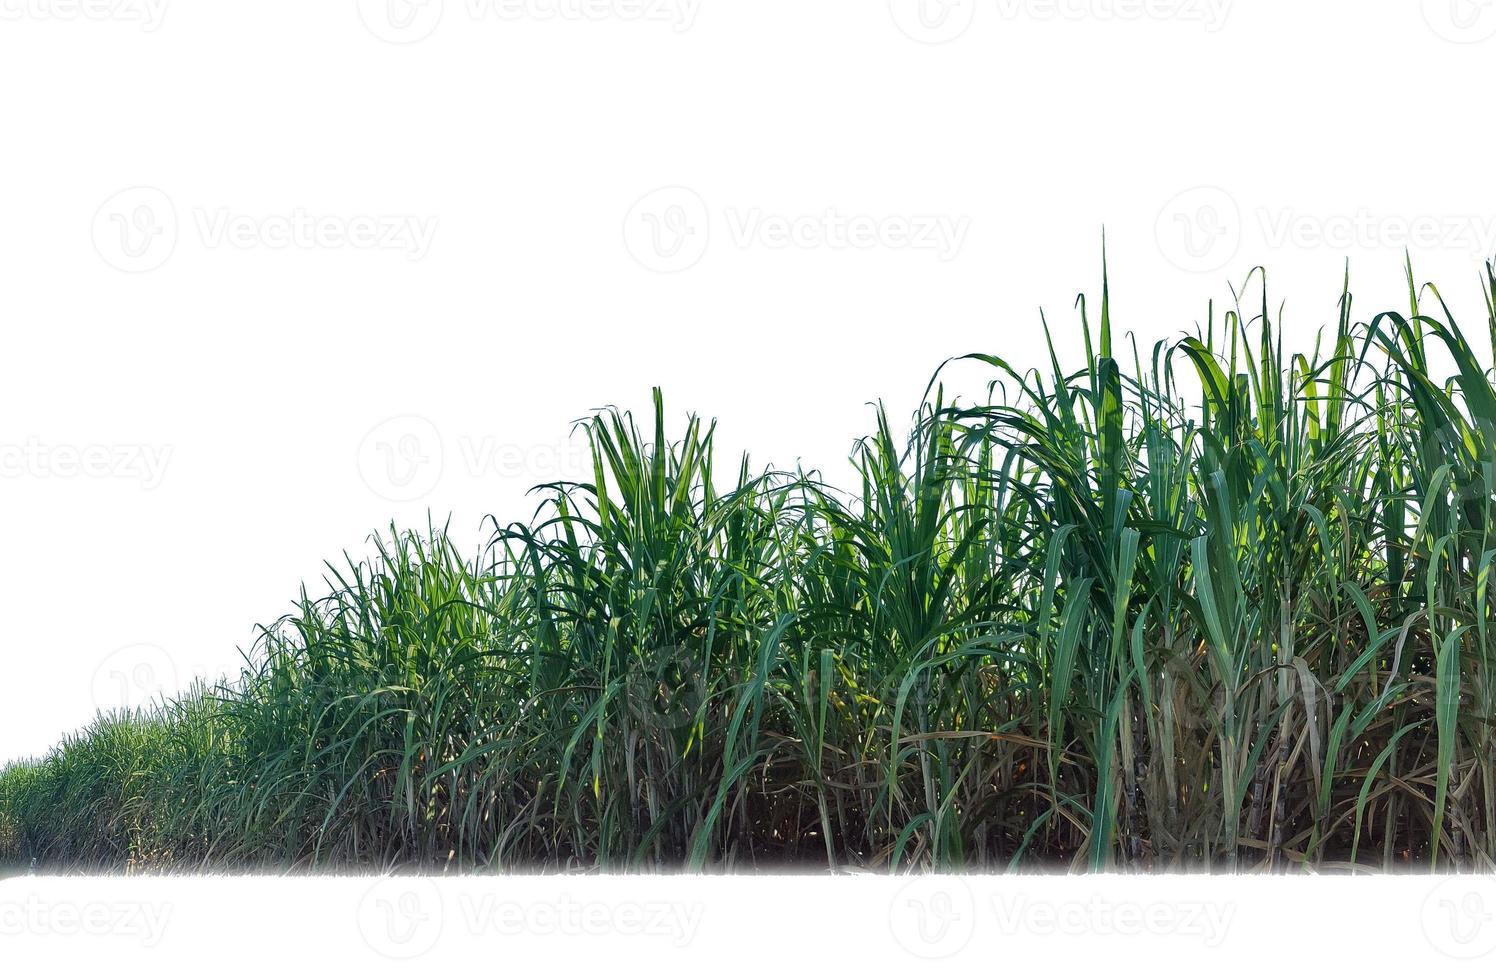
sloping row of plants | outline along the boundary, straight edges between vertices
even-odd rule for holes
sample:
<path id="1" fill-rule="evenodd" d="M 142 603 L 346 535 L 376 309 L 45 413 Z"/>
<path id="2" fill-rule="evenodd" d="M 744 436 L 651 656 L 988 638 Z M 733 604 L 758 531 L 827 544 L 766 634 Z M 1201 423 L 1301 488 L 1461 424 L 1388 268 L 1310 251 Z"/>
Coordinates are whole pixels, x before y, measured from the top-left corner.
<path id="1" fill-rule="evenodd" d="M 1261 281 L 1248 280 L 1245 300 L 1182 337 L 1141 348 L 1115 331 L 1105 285 L 1097 309 L 1079 303 L 1085 361 L 1032 367 L 974 354 L 991 383 L 978 398 L 948 399 L 939 371 L 905 437 L 883 415 L 854 452 L 855 486 L 834 489 L 812 472 L 714 470 L 713 428 L 692 417 L 672 434 L 657 391 L 651 425 L 610 410 L 581 423 L 594 460 L 590 482 L 539 487 L 545 504 L 529 524 L 493 524 L 487 546 L 466 556 L 441 527 L 376 536 L 372 559 L 329 567 L 326 592 L 262 631 L 239 678 L 194 689 L 152 711 L 101 717 L 48 754 L 0 771 L 0 858 L 71 867 L 206 869 L 314 868 L 750 870 L 783 867 L 986 870 L 1036 867 L 1247 870 L 1496 867 L 1496 657 L 1490 568 L 1496 552 L 1496 398 L 1491 376 L 1433 287 L 1416 288 L 1409 272 L 1409 310 L 1355 320 L 1348 291 L 1314 351 L 1287 351 Z M 1486 267 L 1488 339 L 1496 343 L 1496 272 Z"/>

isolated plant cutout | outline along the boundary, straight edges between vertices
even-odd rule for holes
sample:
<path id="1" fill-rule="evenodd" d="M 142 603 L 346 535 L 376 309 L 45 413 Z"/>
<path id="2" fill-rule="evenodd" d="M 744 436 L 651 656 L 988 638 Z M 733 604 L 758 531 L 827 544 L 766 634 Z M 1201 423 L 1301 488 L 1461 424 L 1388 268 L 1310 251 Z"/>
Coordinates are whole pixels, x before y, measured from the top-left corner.
<path id="1" fill-rule="evenodd" d="M 444 525 L 378 534 L 259 633 L 235 679 L 194 682 L 163 650 L 131 647 L 104 660 L 91 680 L 98 717 L 47 755 L 0 770 L 0 861 L 88 869 L 723 870 L 1009 871 L 1034 869 L 1188 871 L 1486 870 L 1496 865 L 1490 718 L 1496 715 L 1490 608 L 1496 515 L 1495 267 L 1485 266 L 1485 323 L 1470 329 L 1407 270 L 1407 308 L 1358 317 L 1348 287 L 1318 343 L 1290 349 L 1259 272 L 1183 337 L 1125 344 L 1104 272 L 1099 298 L 1077 304 L 1080 358 L 1020 366 L 995 353 L 961 359 L 988 382 L 957 400 L 948 367 L 936 372 L 910 425 L 895 426 L 881 407 L 853 452 L 851 484 L 717 458 L 714 423 L 669 414 L 658 390 L 647 417 L 607 409 L 579 423 L 581 473 L 545 482 L 529 520 L 492 519 L 482 549 L 459 546 Z M 399 415 L 358 437 L 357 470 L 370 491 L 395 503 L 439 496 L 444 462 L 487 458 L 421 416 Z M 939 878 L 907 884 L 889 911 L 891 944 L 921 958 L 957 953 L 987 910 Z M 372 886 L 357 925 L 373 949 L 394 957 L 427 948 L 441 913 L 395 877 Z M 1424 934 L 1451 957 L 1489 951 L 1485 891 L 1437 884 L 1421 912 Z M 625 230 L 668 270 L 686 251 L 655 248 L 667 212 L 696 206 L 669 190 L 644 199 Z M 1208 191 L 1184 196 L 1181 215 L 1229 209 Z"/>

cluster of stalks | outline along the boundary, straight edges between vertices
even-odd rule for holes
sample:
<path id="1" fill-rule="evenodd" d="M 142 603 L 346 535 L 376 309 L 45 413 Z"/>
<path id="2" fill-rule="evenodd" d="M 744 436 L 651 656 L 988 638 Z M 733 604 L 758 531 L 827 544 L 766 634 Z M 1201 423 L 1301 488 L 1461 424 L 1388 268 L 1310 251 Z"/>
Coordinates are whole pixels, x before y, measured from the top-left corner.
<path id="1" fill-rule="evenodd" d="M 1409 271 L 1409 311 L 1353 320 L 1349 290 L 1313 353 L 1287 354 L 1265 298 L 1143 352 L 1116 347 L 1105 285 L 1097 318 L 1080 303 L 1086 362 L 1024 371 L 995 356 L 972 356 L 993 381 L 973 404 L 947 401 L 938 371 L 906 440 L 883 417 L 852 457 L 861 484 L 840 492 L 808 472 L 714 472 L 713 429 L 693 417 L 670 439 L 657 391 L 650 427 L 614 410 L 582 422 L 592 453 L 592 480 L 539 487 L 546 502 L 531 524 L 498 525 L 477 557 L 465 557 L 442 528 L 377 536 L 373 559 L 330 568 L 327 591 L 260 632 L 238 679 L 198 687 L 149 711 L 102 716 L 44 757 L 0 770 L 0 858 L 53 866 L 203 870 L 405 865 L 422 869 L 1013 869 L 1496 869 L 1496 589 L 1496 388 L 1434 288 L 1416 289 Z M 1496 343 L 1496 271 L 1486 266 L 1487 318 Z"/>

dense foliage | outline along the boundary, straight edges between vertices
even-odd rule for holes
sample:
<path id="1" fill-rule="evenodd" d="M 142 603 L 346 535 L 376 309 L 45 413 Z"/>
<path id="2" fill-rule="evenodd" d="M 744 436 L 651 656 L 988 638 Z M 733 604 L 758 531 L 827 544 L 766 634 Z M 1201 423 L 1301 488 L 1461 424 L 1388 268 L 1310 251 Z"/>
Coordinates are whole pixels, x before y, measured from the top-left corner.
<path id="1" fill-rule="evenodd" d="M 739 869 L 777 867 L 996 869 L 1058 863 L 1079 868 L 1496 867 L 1496 644 L 1491 567 L 1496 548 L 1496 388 L 1434 288 L 1412 289 L 1410 311 L 1354 320 L 1348 291 L 1318 350 L 1289 354 L 1264 298 L 1142 353 L 1116 345 L 1105 287 L 1097 318 L 1080 303 L 1087 360 L 1024 371 L 995 356 L 973 356 L 993 382 L 973 404 L 948 402 L 937 373 L 906 441 L 882 417 L 854 454 L 860 484 L 843 493 L 806 472 L 713 472 L 713 429 L 693 418 L 670 440 L 657 392 L 652 428 L 607 411 L 583 424 L 594 456 L 592 482 L 540 488 L 548 502 L 531 524 L 498 525 L 479 556 L 464 557 L 441 528 L 376 537 L 376 556 L 329 572 L 328 591 L 264 630 L 236 681 L 197 688 L 152 712 L 100 718 L 45 757 L 0 771 L 0 856 L 62 866 L 232 868 L 379 865 L 468 868 Z"/>

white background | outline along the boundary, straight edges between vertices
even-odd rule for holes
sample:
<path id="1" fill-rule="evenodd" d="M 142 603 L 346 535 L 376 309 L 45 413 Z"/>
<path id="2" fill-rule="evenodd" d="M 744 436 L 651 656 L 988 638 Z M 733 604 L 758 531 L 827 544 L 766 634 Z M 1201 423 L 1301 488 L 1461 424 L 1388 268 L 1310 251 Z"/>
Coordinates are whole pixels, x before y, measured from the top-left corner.
<path id="1" fill-rule="evenodd" d="M 582 473 L 570 423 L 607 403 L 647 411 L 650 386 L 661 385 L 677 432 L 688 410 L 719 419 L 723 456 L 846 474 L 845 456 L 881 398 L 902 421 L 943 358 L 979 350 L 1038 365 L 1041 306 L 1065 351 L 1079 350 L 1075 294 L 1098 292 L 1105 226 L 1117 325 L 1146 345 L 1181 335 L 1261 263 L 1297 343 L 1332 321 L 1347 259 L 1361 316 L 1406 305 L 1401 258 L 1410 249 L 1420 279 L 1435 279 L 1472 337 L 1484 335 L 1479 262 L 1496 250 L 1487 117 L 1496 10 L 1491 0 L 857 0 L 428 0 L 424 1 L 0 0 L 0 304 L 5 373 L 0 389 L 0 591 L 6 682 L 0 689 L 0 758 L 35 755 L 94 714 L 233 669 L 255 623 L 272 621 L 327 558 L 364 555 L 371 530 L 446 520 L 476 550 L 486 516 L 528 518 L 530 484 Z M 984 375 L 966 369 L 950 376 L 964 394 L 979 394 Z"/>
<path id="2" fill-rule="evenodd" d="M 1312 975 L 1313 966 L 1334 966 L 1333 977 L 1488 977 L 1496 952 L 1496 883 L 1399 875 L 1367 878 L 993 876 L 967 879 L 932 877 L 576 877 L 537 878 L 17 878 L 0 882 L 0 955 L 10 976 L 161 976 L 246 978 L 468 976 L 501 977 L 907 977 L 1168 976 L 1225 978 Z"/>
<path id="3" fill-rule="evenodd" d="M 1075 295 L 1100 287 L 1102 226 L 1108 234 L 1116 323 L 1146 346 L 1188 330 L 1261 263 L 1296 340 L 1330 322 L 1347 258 L 1363 315 L 1404 304 L 1403 247 L 1480 336 L 1479 258 L 1496 250 L 1486 109 L 1496 9 L 1472 5 L 1468 33 L 1458 33 L 1448 3 L 1200 0 L 991 0 L 828 3 L 702 0 L 473 0 L 212 3 L 183 0 L 0 0 L 0 129 L 5 141 L 0 220 L 5 379 L 0 388 L 0 583 L 8 683 L 0 694 L 0 757 L 38 753 L 95 712 L 235 668 L 255 624 L 273 620 L 328 558 L 367 553 L 366 535 L 390 522 L 424 527 L 428 511 L 476 550 L 489 513 L 506 522 L 531 516 L 530 485 L 582 472 L 570 423 L 603 404 L 647 410 L 650 386 L 662 385 L 677 432 L 688 410 L 719 419 L 725 470 L 746 449 L 758 465 L 819 467 L 835 478 L 880 398 L 902 422 L 943 358 L 979 350 L 1039 365 L 1041 306 L 1063 348 L 1079 350 Z M 986 377 L 969 369 L 950 376 L 970 396 Z"/>

